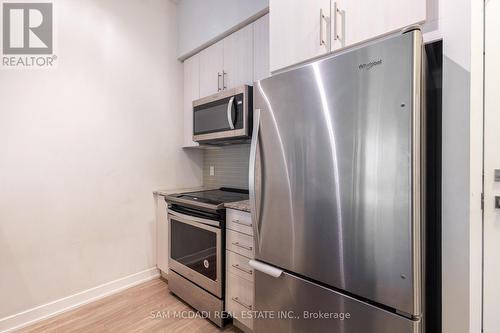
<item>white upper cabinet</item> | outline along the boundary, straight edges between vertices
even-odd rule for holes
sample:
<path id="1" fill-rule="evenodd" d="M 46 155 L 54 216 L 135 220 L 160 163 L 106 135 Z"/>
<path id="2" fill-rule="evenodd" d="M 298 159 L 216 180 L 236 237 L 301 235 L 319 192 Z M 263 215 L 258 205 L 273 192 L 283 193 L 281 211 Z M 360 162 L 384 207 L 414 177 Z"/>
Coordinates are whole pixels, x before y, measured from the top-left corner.
<path id="1" fill-rule="evenodd" d="M 253 65 L 254 69 L 253 80 L 254 82 L 268 77 L 270 76 L 269 57 L 269 13 L 254 22 L 253 27 L 254 40 L 253 51 Z"/>
<path id="2" fill-rule="evenodd" d="M 197 54 L 187 59 L 183 62 L 184 72 L 184 94 L 183 99 L 184 121 L 184 133 L 183 146 L 186 147 L 198 146 L 198 143 L 192 141 L 193 131 L 193 111 L 192 102 L 200 97 L 200 82 L 199 75 L 200 71 L 199 60 L 199 55 Z"/>
<path id="3" fill-rule="evenodd" d="M 325 54 L 330 51 L 330 27 L 329 23 L 330 9 L 330 0 L 270 0 L 270 69 L 273 71 Z"/>
<path id="4" fill-rule="evenodd" d="M 203 50 L 199 54 L 200 59 L 199 63 L 200 98 L 214 94 L 222 90 L 239 86 L 245 84 L 252 85 L 253 81 L 253 24 L 251 24 L 233 33 L 227 37 Z"/>
<path id="5" fill-rule="evenodd" d="M 184 114 L 183 147 L 195 147 L 200 145 L 192 141 L 193 131 L 193 101 L 216 93 L 225 89 L 229 89 L 246 84 L 252 86 L 254 81 L 270 76 L 269 57 L 269 15 L 265 15 L 254 22 L 233 33 L 227 37 L 201 51 L 184 61 L 184 89 L 183 108 Z"/>
<path id="6" fill-rule="evenodd" d="M 199 54 L 199 97 L 205 97 L 216 93 L 222 89 L 223 84 L 222 80 L 224 48 L 224 41 L 220 41 L 203 50 Z"/>
<path id="7" fill-rule="evenodd" d="M 272 72 L 309 60 L 318 56 L 366 41 L 401 29 L 414 24 L 423 23 L 426 19 L 426 0 L 336 0 L 312 0 L 308 1 L 298 0 L 270 0 L 270 64 Z"/>
<path id="8" fill-rule="evenodd" d="M 230 35 L 223 40 L 224 47 L 223 66 L 223 88 L 227 89 L 239 86 L 244 84 L 253 85 L 253 25 L 250 24 L 235 32 Z"/>
<path id="9" fill-rule="evenodd" d="M 362 1 L 350 0 L 342 0 L 332 1 L 331 7 L 332 11 L 332 28 L 331 35 L 333 50 L 346 46 L 349 46 L 363 42 L 391 32 L 394 32 L 411 25 L 424 22 L 426 19 L 426 0 L 366 0 Z"/>

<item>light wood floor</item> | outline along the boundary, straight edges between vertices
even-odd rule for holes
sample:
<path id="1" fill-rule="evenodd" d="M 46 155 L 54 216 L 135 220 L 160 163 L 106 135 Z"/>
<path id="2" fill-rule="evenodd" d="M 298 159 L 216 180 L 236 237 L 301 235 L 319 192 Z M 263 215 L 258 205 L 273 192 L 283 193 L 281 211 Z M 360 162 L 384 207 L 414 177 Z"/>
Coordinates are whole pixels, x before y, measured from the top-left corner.
<path id="1" fill-rule="evenodd" d="M 175 311 L 191 311 L 190 307 L 168 291 L 168 285 L 162 279 L 156 279 L 124 291 L 46 320 L 18 331 L 23 333 L 56 332 L 104 332 L 143 332 L 202 333 L 221 332 L 221 330 L 206 319 L 201 318 L 187 319 L 167 317 L 163 314 L 171 314 Z M 231 325 L 222 331 L 226 332 L 242 332 Z"/>

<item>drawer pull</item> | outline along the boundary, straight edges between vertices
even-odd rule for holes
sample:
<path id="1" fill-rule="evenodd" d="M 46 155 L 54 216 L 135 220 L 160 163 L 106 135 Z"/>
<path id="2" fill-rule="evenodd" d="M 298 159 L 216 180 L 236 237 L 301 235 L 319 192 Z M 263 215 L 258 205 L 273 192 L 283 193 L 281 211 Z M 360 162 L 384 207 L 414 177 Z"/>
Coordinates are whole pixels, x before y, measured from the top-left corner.
<path id="1" fill-rule="evenodd" d="M 232 264 L 232 268 L 233 266 L 234 268 L 244 272 L 250 275 L 254 274 L 253 273 L 253 271 L 252 270 L 248 270 L 243 268 L 237 264 Z"/>
<path id="2" fill-rule="evenodd" d="M 237 303 L 246 308 L 249 310 L 252 310 L 252 305 L 245 304 L 244 302 L 240 301 L 238 297 L 232 297 L 232 300 Z"/>
<path id="3" fill-rule="evenodd" d="M 238 242 L 232 242 L 232 245 L 245 249 L 251 251 L 254 249 L 252 248 L 254 247 L 250 246 L 243 245 Z"/>
<path id="4" fill-rule="evenodd" d="M 252 224 L 248 224 L 240 221 L 241 220 L 236 219 L 234 220 L 233 220 L 230 222 L 237 224 L 250 227 L 252 226 Z"/>

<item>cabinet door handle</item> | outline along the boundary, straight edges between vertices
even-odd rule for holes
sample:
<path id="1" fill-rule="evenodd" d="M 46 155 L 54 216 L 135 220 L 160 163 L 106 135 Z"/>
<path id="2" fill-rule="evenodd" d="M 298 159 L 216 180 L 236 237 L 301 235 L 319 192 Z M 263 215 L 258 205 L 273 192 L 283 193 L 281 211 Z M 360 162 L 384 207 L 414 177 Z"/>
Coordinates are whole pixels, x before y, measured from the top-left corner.
<path id="1" fill-rule="evenodd" d="M 333 13 L 334 21 L 333 19 L 334 30 L 333 35 L 334 33 L 334 40 L 336 40 L 338 39 L 337 24 L 337 13 L 338 9 L 337 7 L 337 3 L 335 0 L 333 4 L 334 6 Z"/>
<path id="2" fill-rule="evenodd" d="M 222 76 L 220 72 L 218 72 L 217 75 L 218 75 L 217 79 L 218 83 L 217 81 L 218 85 L 218 91 L 219 91 L 221 90 L 220 85 L 220 80 Z"/>
<path id="3" fill-rule="evenodd" d="M 325 42 L 323 38 L 323 21 L 325 17 L 324 13 L 322 8 L 320 8 L 319 22 L 320 26 L 319 39 L 319 44 L 320 46 L 325 45 Z"/>
<path id="4" fill-rule="evenodd" d="M 249 224 L 242 222 L 241 221 L 237 219 L 234 219 L 230 222 L 237 224 L 250 227 L 253 225 L 251 223 Z"/>
<path id="5" fill-rule="evenodd" d="M 231 299 L 235 302 L 241 305 L 249 310 L 252 310 L 252 305 L 245 304 L 244 302 L 240 301 L 238 297 L 232 297 Z"/>
<path id="6" fill-rule="evenodd" d="M 323 11 L 324 10 L 320 9 L 320 15 L 319 19 L 320 29 L 319 35 L 320 35 L 319 44 L 321 47 L 324 43 L 323 36 L 323 25 L 322 23 L 324 15 L 323 16 Z"/>
<path id="7" fill-rule="evenodd" d="M 243 245 L 238 242 L 232 242 L 232 245 L 245 249 L 251 251 L 253 250 L 253 247 L 251 246 Z"/>
<path id="8" fill-rule="evenodd" d="M 342 24 L 344 24 L 345 17 L 344 19 L 345 12 L 344 11 L 339 9 L 336 1 L 334 1 L 333 4 L 333 12 L 334 22 L 333 21 L 334 28 L 333 26 L 334 33 L 333 31 L 334 37 L 334 41 L 338 40 L 342 42 L 343 45 L 344 40 L 343 36 L 341 37 L 338 32 L 338 17 L 340 16 L 342 19 Z M 342 35 L 344 35 L 344 26 L 342 29 Z"/>
<path id="9" fill-rule="evenodd" d="M 225 78 L 227 74 L 224 70 L 222 73 L 222 90 L 223 90 L 227 89 L 226 82 L 225 83 Z"/>
<path id="10" fill-rule="evenodd" d="M 250 275 L 253 275 L 253 271 L 252 270 L 248 270 L 243 268 L 237 264 L 232 264 L 232 267 L 239 270 L 244 272 Z"/>

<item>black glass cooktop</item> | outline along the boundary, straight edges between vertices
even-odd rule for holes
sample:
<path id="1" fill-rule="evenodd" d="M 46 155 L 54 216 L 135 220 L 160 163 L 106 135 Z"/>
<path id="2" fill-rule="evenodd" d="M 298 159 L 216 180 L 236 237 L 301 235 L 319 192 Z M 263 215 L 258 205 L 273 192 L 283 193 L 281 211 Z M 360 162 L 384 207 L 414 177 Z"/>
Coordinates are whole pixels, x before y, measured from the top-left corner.
<path id="1" fill-rule="evenodd" d="M 187 200 L 191 200 L 196 202 L 200 202 L 209 204 L 218 205 L 224 203 L 234 202 L 238 201 L 247 200 L 249 197 L 248 190 L 244 190 L 231 188 L 223 188 L 212 190 L 202 191 L 186 193 L 181 194 L 176 197 L 181 198 Z"/>

